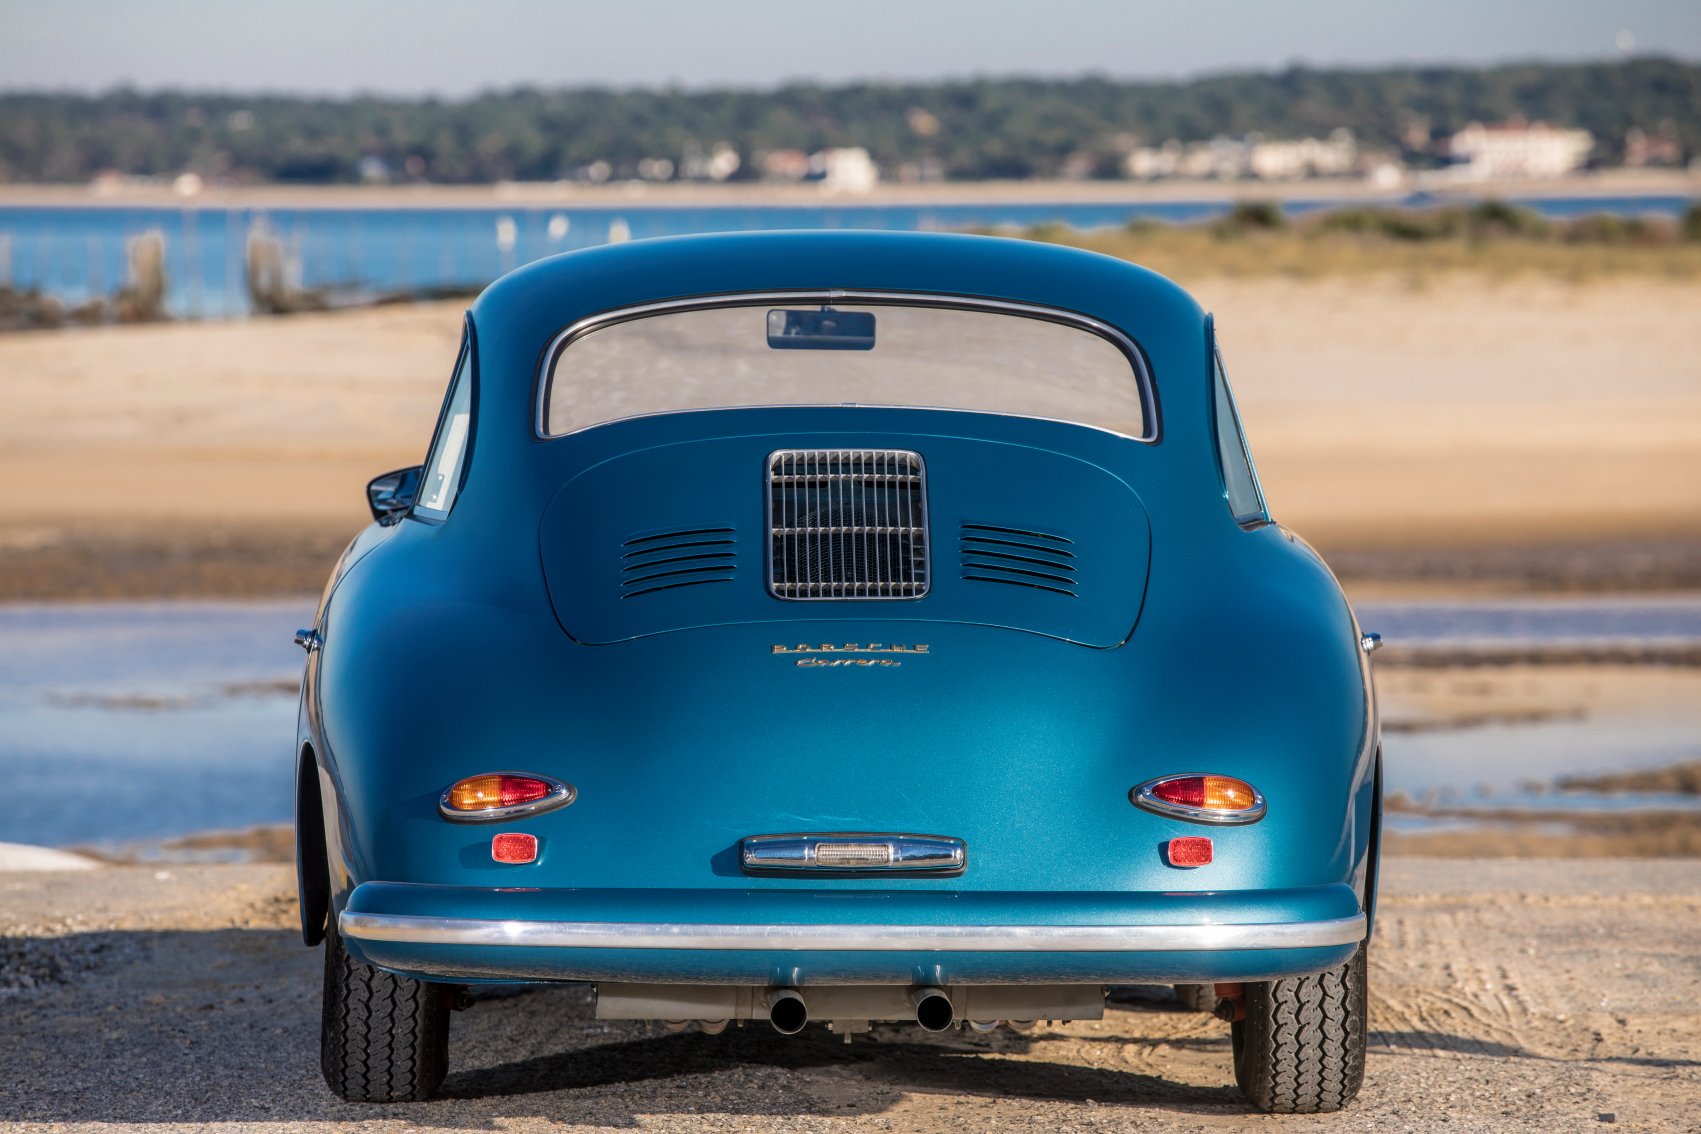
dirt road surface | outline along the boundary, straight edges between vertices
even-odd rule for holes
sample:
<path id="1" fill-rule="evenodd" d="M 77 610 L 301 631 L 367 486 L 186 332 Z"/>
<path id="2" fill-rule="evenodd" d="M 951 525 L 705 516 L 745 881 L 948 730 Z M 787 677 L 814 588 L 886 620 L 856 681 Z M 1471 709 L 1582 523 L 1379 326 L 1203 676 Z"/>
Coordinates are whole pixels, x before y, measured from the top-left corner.
<path id="1" fill-rule="evenodd" d="M 1695 860 L 1566 862 L 1390 859 L 1372 955 L 1372 1045 L 1364 1094 L 1339 1116 L 1276 1119 L 1250 1114 L 1233 1087 L 1226 1025 L 1180 1009 L 1155 990 L 1118 990 L 1104 1021 L 1044 1027 L 1030 1035 L 926 1037 L 913 1028 L 883 1028 L 846 1046 L 817 1027 L 788 1039 L 760 1025 L 716 1036 L 593 1020 L 588 989 L 566 987 L 483 1001 L 455 1019 L 446 1099 L 416 1106 L 358 1106 L 340 1103 L 323 1088 L 316 1066 L 320 952 L 300 947 L 286 867 L 130 867 L 78 872 L 0 875 L 0 1130 L 39 1132 L 139 1127 L 253 1132 L 634 1130 L 655 1131 L 1206 1131 L 1254 1129 L 1357 1131 L 1698 1131 L 1701 1121 L 1701 863 Z"/>

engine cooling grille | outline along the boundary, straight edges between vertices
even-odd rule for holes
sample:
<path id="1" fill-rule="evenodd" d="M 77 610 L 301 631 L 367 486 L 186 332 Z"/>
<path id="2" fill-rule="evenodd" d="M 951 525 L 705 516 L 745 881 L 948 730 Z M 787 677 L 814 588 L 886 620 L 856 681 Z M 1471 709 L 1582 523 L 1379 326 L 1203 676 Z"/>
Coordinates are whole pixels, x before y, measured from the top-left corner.
<path id="1" fill-rule="evenodd" d="M 909 599 L 926 595 L 929 584 L 925 473 L 920 454 L 903 450 L 781 450 L 768 458 L 769 571 L 772 594 L 783 599 Z"/>

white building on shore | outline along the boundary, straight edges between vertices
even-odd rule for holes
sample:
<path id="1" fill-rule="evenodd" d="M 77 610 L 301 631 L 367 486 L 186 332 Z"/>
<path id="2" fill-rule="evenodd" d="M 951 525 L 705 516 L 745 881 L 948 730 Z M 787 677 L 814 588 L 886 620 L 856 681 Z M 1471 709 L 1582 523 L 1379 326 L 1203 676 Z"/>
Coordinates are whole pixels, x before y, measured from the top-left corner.
<path id="1" fill-rule="evenodd" d="M 1124 175 L 1140 181 L 1171 178 L 1232 180 L 1250 177 L 1265 180 L 1286 180 L 1313 177 L 1338 177 L 1351 175 L 1358 168 L 1359 154 L 1354 136 L 1346 129 L 1333 130 L 1327 138 L 1267 139 L 1257 133 L 1241 138 L 1219 137 L 1203 142 L 1183 143 L 1173 139 L 1154 147 L 1134 147 L 1124 156 Z"/>
<path id="2" fill-rule="evenodd" d="M 1311 177 L 1342 177 L 1354 172 L 1358 159 L 1356 141 L 1350 129 L 1337 128 L 1325 139 L 1310 138 L 1275 140 L 1254 139 L 1249 149 L 1250 172 L 1256 178 L 1269 180 L 1287 180 Z"/>
<path id="3" fill-rule="evenodd" d="M 1509 123 L 1490 125 L 1475 122 L 1452 135 L 1448 143 L 1448 151 L 1455 164 L 1452 169 L 1453 176 L 1462 180 L 1479 181 L 1563 177 L 1581 168 L 1594 146 L 1593 136 L 1586 130 L 1556 128 L 1540 122 L 1532 124 L 1515 120 Z"/>
<path id="4" fill-rule="evenodd" d="M 823 150 L 809 155 L 807 180 L 817 181 L 823 194 L 831 195 L 838 194 L 858 195 L 870 193 L 879 181 L 879 170 L 867 149 L 860 147 L 843 147 Z"/>

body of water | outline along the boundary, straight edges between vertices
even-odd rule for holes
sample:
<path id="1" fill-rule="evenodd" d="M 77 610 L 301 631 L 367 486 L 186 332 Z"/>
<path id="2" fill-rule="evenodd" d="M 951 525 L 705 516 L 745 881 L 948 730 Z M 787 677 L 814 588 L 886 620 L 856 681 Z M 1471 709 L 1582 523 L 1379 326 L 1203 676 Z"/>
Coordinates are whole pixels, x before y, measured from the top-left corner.
<path id="1" fill-rule="evenodd" d="M 176 317 L 215 318 L 239 316 L 249 312 L 245 251 L 249 234 L 258 227 L 281 240 L 297 286 L 332 290 L 348 303 L 386 293 L 477 288 L 515 267 L 542 257 L 610 241 L 695 233 L 789 229 L 953 230 L 1059 224 L 1083 230 L 1119 226 L 1137 218 L 1194 224 L 1226 213 L 1233 203 L 1227 200 L 880 204 L 516 207 L 358 209 L 336 208 L 177 208 L 112 206 L 0 207 L 0 286 L 40 290 L 71 306 L 118 290 L 126 280 L 126 240 L 156 229 L 165 237 L 168 312 Z M 1514 201 L 1554 219 L 1594 214 L 1677 216 L 1690 202 L 1683 196 L 1519 197 Z M 1283 202 L 1283 209 L 1294 215 L 1364 201 L 1321 197 Z M 1417 207 L 1435 203 L 1432 197 L 1416 196 L 1390 204 Z"/>
<path id="2" fill-rule="evenodd" d="M 292 821 L 293 743 L 302 653 L 292 642 L 292 629 L 312 623 L 313 600 L 271 603 L 175 602 L 0 607 L 0 776 L 12 789 L 0 816 L 0 841 L 49 845 L 116 844 L 196 832 Z"/>
<path id="3" fill-rule="evenodd" d="M 1524 646 L 1594 645 L 1628 643 L 1671 645 L 1701 643 L 1701 599 L 1690 596 L 1637 596 L 1560 599 L 1526 599 L 1495 602 L 1435 600 L 1360 604 L 1356 609 L 1364 629 L 1380 632 L 1389 644 L 1431 647 L 1487 645 Z"/>
<path id="4" fill-rule="evenodd" d="M 306 599 L 274 602 L 184 602 L 0 606 L 0 778 L 12 788 L 0 818 L 0 841 L 55 845 L 92 844 L 112 847 L 206 830 L 231 830 L 292 820 L 294 727 L 302 656 L 291 640 L 292 630 L 311 621 L 313 603 Z M 1580 795 L 1529 791 L 1527 785 L 1570 774 L 1656 768 L 1701 755 L 1701 705 L 1416 733 L 1389 733 L 1385 738 L 1386 787 L 1443 803 L 1499 807 L 1695 807 L 1694 798 Z M 1497 642 L 1579 638 L 1701 638 L 1701 598 L 1363 604 L 1360 620 L 1393 641 Z"/>

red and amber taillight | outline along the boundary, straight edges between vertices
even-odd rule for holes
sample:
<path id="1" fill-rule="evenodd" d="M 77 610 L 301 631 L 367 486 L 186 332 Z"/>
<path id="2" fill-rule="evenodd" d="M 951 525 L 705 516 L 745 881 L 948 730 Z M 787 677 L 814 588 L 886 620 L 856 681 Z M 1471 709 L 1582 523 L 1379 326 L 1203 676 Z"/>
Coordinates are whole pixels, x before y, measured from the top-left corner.
<path id="1" fill-rule="evenodd" d="M 1262 795 L 1251 785 L 1237 778 L 1213 774 L 1185 774 L 1160 777 L 1141 784 L 1130 791 L 1130 799 L 1137 807 L 1158 814 L 1194 822 L 1214 824 L 1241 824 L 1255 822 L 1265 814 L 1266 806 Z"/>
<path id="2" fill-rule="evenodd" d="M 463 821 L 492 821 L 534 814 L 572 803 L 576 793 L 572 786 L 549 777 L 529 774 L 504 772 L 483 774 L 462 779 L 449 787 L 440 798 L 440 810 L 447 818 Z"/>

